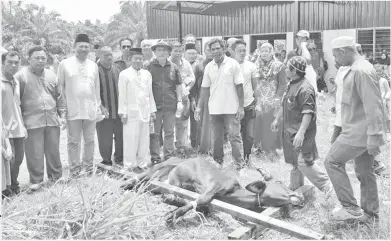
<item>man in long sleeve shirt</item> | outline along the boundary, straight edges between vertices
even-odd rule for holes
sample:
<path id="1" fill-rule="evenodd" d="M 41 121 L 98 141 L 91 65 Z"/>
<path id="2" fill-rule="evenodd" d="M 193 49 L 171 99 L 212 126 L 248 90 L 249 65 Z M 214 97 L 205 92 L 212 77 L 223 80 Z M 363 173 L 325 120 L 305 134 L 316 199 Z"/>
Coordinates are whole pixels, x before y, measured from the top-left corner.
<path id="1" fill-rule="evenodd" d="M 18 83 L 14 77 L 20 66 L 21 57 L 16 51 L 11 51 L 2 54 L 1 90 L 2 122 L 8 134 L 5 138 L 9 138 L 12 149 L 13 155 L 10 161 L 10 169 L 11 183 L 10 187 L 6 187 L 14 194 L 18 194 L 20 190 L 19 184 L 17 180 L 18 178 L 20 167 L 23 161 L 24 155 L 24 140 L 27 134 L 24 125 L 20 108 L 20 102 L 18 96 Z"/>
<path id="2" fill-rule="evenodd" d="M 46 168 L 49 181 L 55 182 L 62 177 L 62 167 L 59 148 L 60 138 L 60 125 L 65 125 L 66 106 L 64 100 L 61 89 L 56 76 L 52 71 L 44 68 L 47 60 L 47 55 L 42 47 L 34 47 L 29 52 L 30 66 L 24 68 L 14 76 L 20 82 L 20 95 L 21 109 L 23 116 L 24 122 L 28 132 L 28 136 L 25 142 L 25 150 L 27 165 L 30 176 L 31 190 L 37 190 L 44 179 L 45 164 L 44 159 L 46 160 Z"/>
<path id="3" fill-rule="evenodd" d="M 90 45 L 88 36 L 84 34 L 80 34 L 76 37 L 75 46 L 75 55 L 64 60 L 59 64 L 58 77 L 66 99 L 67 113 L 68 149 L 68 159 L 72 174 L 77 175 L 81 168 L 80 161 L 81 137 L 83 135 L 84 142 L 83 165 L 90 169 L 93 165 L 96 121 L 105 109 L 101 109 L 100 86 L 98 67 L 95 62 L 86 58 L 90 50 Z"/>
<path id="4" fill-rule="evenodd" d="M 182 57 L 183 53 L 183 49 L 182 45 L 178 42 L 177 42 L 172 45 L 173 48 L 169 60 L 178 66 L 179 68 L 182 79 L 182 102 L 185 108 L 180 117 L 176 119 L 175 129 L 176 137 L 176 148 L 182 149 L 188 147 L 188 130 L 190 111 L 190 104 L 188 96 L 190 92 L 189 92 L 195 83 L 195 78 L 192 67 L 188 61 Z"/>
<path id="5" fill-rule="evenodd" d="M 383 119 L 384 115 L 380 91 L 376 78 L 376 72 L 373 66 L 359 55 L 355 46 L 354 39 L 351 37 L 342 36 L 333 40 L 331 44 L 336 63 L 342 66 L 351 66 L 343 80 L 343 93 L 341 101 L 341 119 L 342 131 L 330 148 L 325 160 L 325 167 L 332 182 L 339 201 L 343 207 L 332 212 L 331 219 L 342 221 L 349 220 L 362 220 L 367 221 L 371 219 L 378 219 L 379 211 L 379 200 L 375 175 L 373 167 L 374 161 L 374 157 L 380 153 L 380 146 L 384 145 L 383 133 L 384 129 Z M 356 175 L 360 181 L 361 193 L 361 209 L 357 203 L 348 177 L 346 173 L 345 166 L 346 162 L 353 159 L 354 161 Z"/>
<path id="6" fill-rule="evenodd" d="M 103 159 L 102 164 L 108 165 L 112 165 L 112 160 L 111 160 L 113 145 L 113 135 L 115 143 L 114 162 L 120 165 L 123 163 L 123 128 L 121 120 L 118 114 L 118 81 L 121 70 L 119 66 L 113 63 L 113 56 L 111 47 L 105 45 L 100 47 L 98 53 L 100 60 L 98 64 L 100 83 L 100 93 L 102 105 L 106 113 L 105 119 L 97 123 L 96 127 L 100 153 Z"/>

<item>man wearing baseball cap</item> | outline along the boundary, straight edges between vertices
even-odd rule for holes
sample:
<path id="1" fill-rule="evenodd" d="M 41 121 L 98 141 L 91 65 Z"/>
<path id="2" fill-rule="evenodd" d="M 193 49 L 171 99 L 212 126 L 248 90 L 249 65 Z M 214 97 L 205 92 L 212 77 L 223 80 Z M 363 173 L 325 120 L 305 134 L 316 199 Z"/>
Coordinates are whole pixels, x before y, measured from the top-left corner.
<path id="1" fill-rule="evenodd" d="M 288 53 L 287 60 L 288 60 L 294 56 L 301 56 L 307 61 L 306 74 L 306 78 L 314 88 L 316 94 L 318 89 L 317 86 L 316 73 L 311 63 L 312 63 L 311 59 L 311 55 L 307 47 L 309 38 L 310 38 L 310 34 L 308 31 L 304 30 L 300 30 L 296 35 L 296 39 L 295 37 L 297 48 L 293 50 Z"/>
<path id="2" fill-rule="evenodd" d="M 343 208 L 336 209 L 331 213 L 331 218 L 338 221 L 357 220 L 367 221 L 378 220 L 379 216 L 379 200 L 376 179 L 373 166 L 375 157 L 380 153 L 380 146 L 385 144 L 383 133 L 384 133 L 384 115 L 380 90 L 375 77 L 377 77 L 375 68 L 359 54 L 356 48 L 353 37 L 344 36 L 334 39 L 331 43 L 332 51 L 337 65 L 346 66 L 350 68 L 343 78 L 343 94 L 341 100 L 341 121 L 342 131 L 332 145 L 325 159 L 325 167 L 332 182 L 337 196 Z M 353 159 L 354 163 L 356 175 L 360 182 L 361 194 L 361 205 L 359 206 L 353 192 L 353 190 L 345 168 L 346 162 Z"/>

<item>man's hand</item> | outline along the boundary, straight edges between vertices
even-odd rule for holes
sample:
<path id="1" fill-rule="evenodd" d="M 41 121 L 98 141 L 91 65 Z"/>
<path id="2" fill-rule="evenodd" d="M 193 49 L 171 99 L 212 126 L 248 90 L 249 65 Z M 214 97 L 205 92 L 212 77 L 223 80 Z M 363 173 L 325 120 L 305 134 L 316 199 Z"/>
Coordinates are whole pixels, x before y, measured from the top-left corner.
<path id="1" fill-rule="evenodd" d="M 201 108 L 197 107 L 194 112 L 194 117 L 196 121 L 200 121 L 201 117 L 200 112 L 201 114 Z"/>
<path id="2" fill-rule="evenodd" d="M 330 109 L 331 113 L 336 114 L 336 107 L 334 106 Z"/>
<path id="3" fill-rule="evenodd" d="M 103 116 L 104 114 L 104 118 L 108 118 L 109 117 L 109 113 L 107 109 L 102 105 L 101 105 L 100 109 L 101 107 L 101 112 Z"/>
<path id="4" fill-rule="evenodd" d="M 376 156 L 381 152 L 379 147 L 374 147 L 372 148 L 368 148 L 368 152 L 370 156 L 371 155 L 375 157 Z"/>
<path id="5" fill-rule="evenodd" d="M 192 111 L 194 112 L 197 107 L 197 104 L 195 100 L 193 99 L 190 104 L 192 105 L 190 106 Z"/>
<path id="6" fill-rule="evenodd" d="M 318 99 L 323 102 L 326 100 L 326 97 L 324 93 L 320 92 L 318 92 Z"/>
<path id="7" fill-rule="evenodd" d="M 244 116 L 244 108 L 243 107 L 239 107 L 236 115 L 236 119 L 240 121 Z"/>
<path id="8" fill-rule="evenodd" d="M 24 139 L 27 139 L 28 135 L 28 132 L 26 128 L 24 126 Z"/>
<path id="9" fill-rule="evenodd" d="M 156 120 L 156 113 L 154 112 L 150 114 L 150 121 L 153 122 Z"/>
<path id="10" fill-rule="evenodd" d="M 121 122 L 124 124 L 128 123 L 127 122 L 127 115 L 120 115 L 121 118 Z M 152 118 L 152 113 L 151 116 Z"/>
<path id="11" fill-rule="evenodd" d="M 190 93 L 189 88 L 187 87 L 183 88 L 182 89 L 182 97 L 187 97 Z"/>
<path id="12" fill-rule="evenodd" d="M 60 122 L 61 130 L 65 130 L 67 126 L 67 123 L 65 118 L 64 117 L 60 117 Z"/>
<path id="13" fill-rule="evenodd" d="M 177 111 L 182 111 L 183 109 L 183 103 L 182 102 L 178 102 L 177 105 Z"/>
<path id="14" fill-rule="evenodd" d="M 294 147 L 299 148 L 303 145 L 304 139 L 304 133 L 300 131 L 296 133 L 293 143 Z"/>
<path id="15" fill-rule="evenodd" d="M 278 130 L 278 122 L 276 118 L 272 123 L 271 125 L 271 129 L 273 132 L 277 132 Z"/>

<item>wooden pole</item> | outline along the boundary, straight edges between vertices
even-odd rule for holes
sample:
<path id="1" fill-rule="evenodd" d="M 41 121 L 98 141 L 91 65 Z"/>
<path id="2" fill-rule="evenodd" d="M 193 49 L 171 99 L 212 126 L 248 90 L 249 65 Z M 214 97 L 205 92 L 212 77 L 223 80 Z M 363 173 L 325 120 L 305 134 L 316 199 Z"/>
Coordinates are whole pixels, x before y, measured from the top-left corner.
<path id="1" fill-rule="evenodd" d="M 182 17 L 181 6 L 181 2 L 179 1 L 177 1 L 178 18 L 179 26 L 179 42 L 182 43 L 182 19 L 181 15 Z"/>

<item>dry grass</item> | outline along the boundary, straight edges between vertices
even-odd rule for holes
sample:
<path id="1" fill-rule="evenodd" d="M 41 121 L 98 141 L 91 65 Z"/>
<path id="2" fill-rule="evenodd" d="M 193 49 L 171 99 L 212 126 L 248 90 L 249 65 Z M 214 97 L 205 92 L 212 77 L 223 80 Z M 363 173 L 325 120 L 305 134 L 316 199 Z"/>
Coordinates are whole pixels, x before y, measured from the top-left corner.
<path id="1" fill-rule="evenodd" d="M 174 227 L 166 227 L 163 217 L 165 213 L 175 208 L 161 202 L 160 197 L 145 193 L 141 190 L 137 193 L 130 191 L 124 192 L 118 189 L 122 180 L 103 174 L 95 174 L 91 177 L 83 178 L 64 184 L 57 184 L 32 194 L 24 193 L 8 201 L 3 204 L 3 239 L 154 239 L 227 239 L 227 234 L 242 225 L 229 215 L 219 212 L 213 212 L 206 218 L 192 211 L 179 220 Z M 390 240 L 390 183 L 388 177 L 378 177 L 378 187 L 381 205 L 379 226 L 370 227 L 359 224 L 346 224 L 329 221 L 328 216 L 337 200 L 325 206 L 322 194 L 317 190 L 315 198 L 299 211 L 294 211 L 291 216 L 285 221 L 329 235 L 337 239 L 381 239 Z M 317 139 L 318 147 L 321 158 L 325 156 L 330 145 L 329 141 L 332 131 L 332 121 L 334 117 L 329 111 L 330 107 L 330 99 L 319 108 L 318 120 L 319 125 Z M 261 166 L 267 169 L 273 176 L 275 180 L 280 180 L 288 184 L 290 167 L 282 159 L 275 161 L 270 161 L 266 155 L 259 157 L 252 157 L 252 161 L 255 166 Z M 226 154 L 224 171 L 234 174 L 243 185 L 261 177 L 256 171 L 246 169 L 238 173 L 233 170 L 231 156 Z M 290 239 L 291 237 L 269 229 L 260 239 Z M 352 165 L 348 164 L 347 168 L 357 198 L 359 194 L 359 183 L 355 177 Z M 389 174 L 389 167 L 390 143 L 383 148 L 383 153 L 379 158 L 387 167 L 387 174 Z M 66 146 L 63 141 L 62 149 Z M 323 168 L 322 158 L 320 163 Z M 226 149 L 227 154 L 231 151 Z"/>

